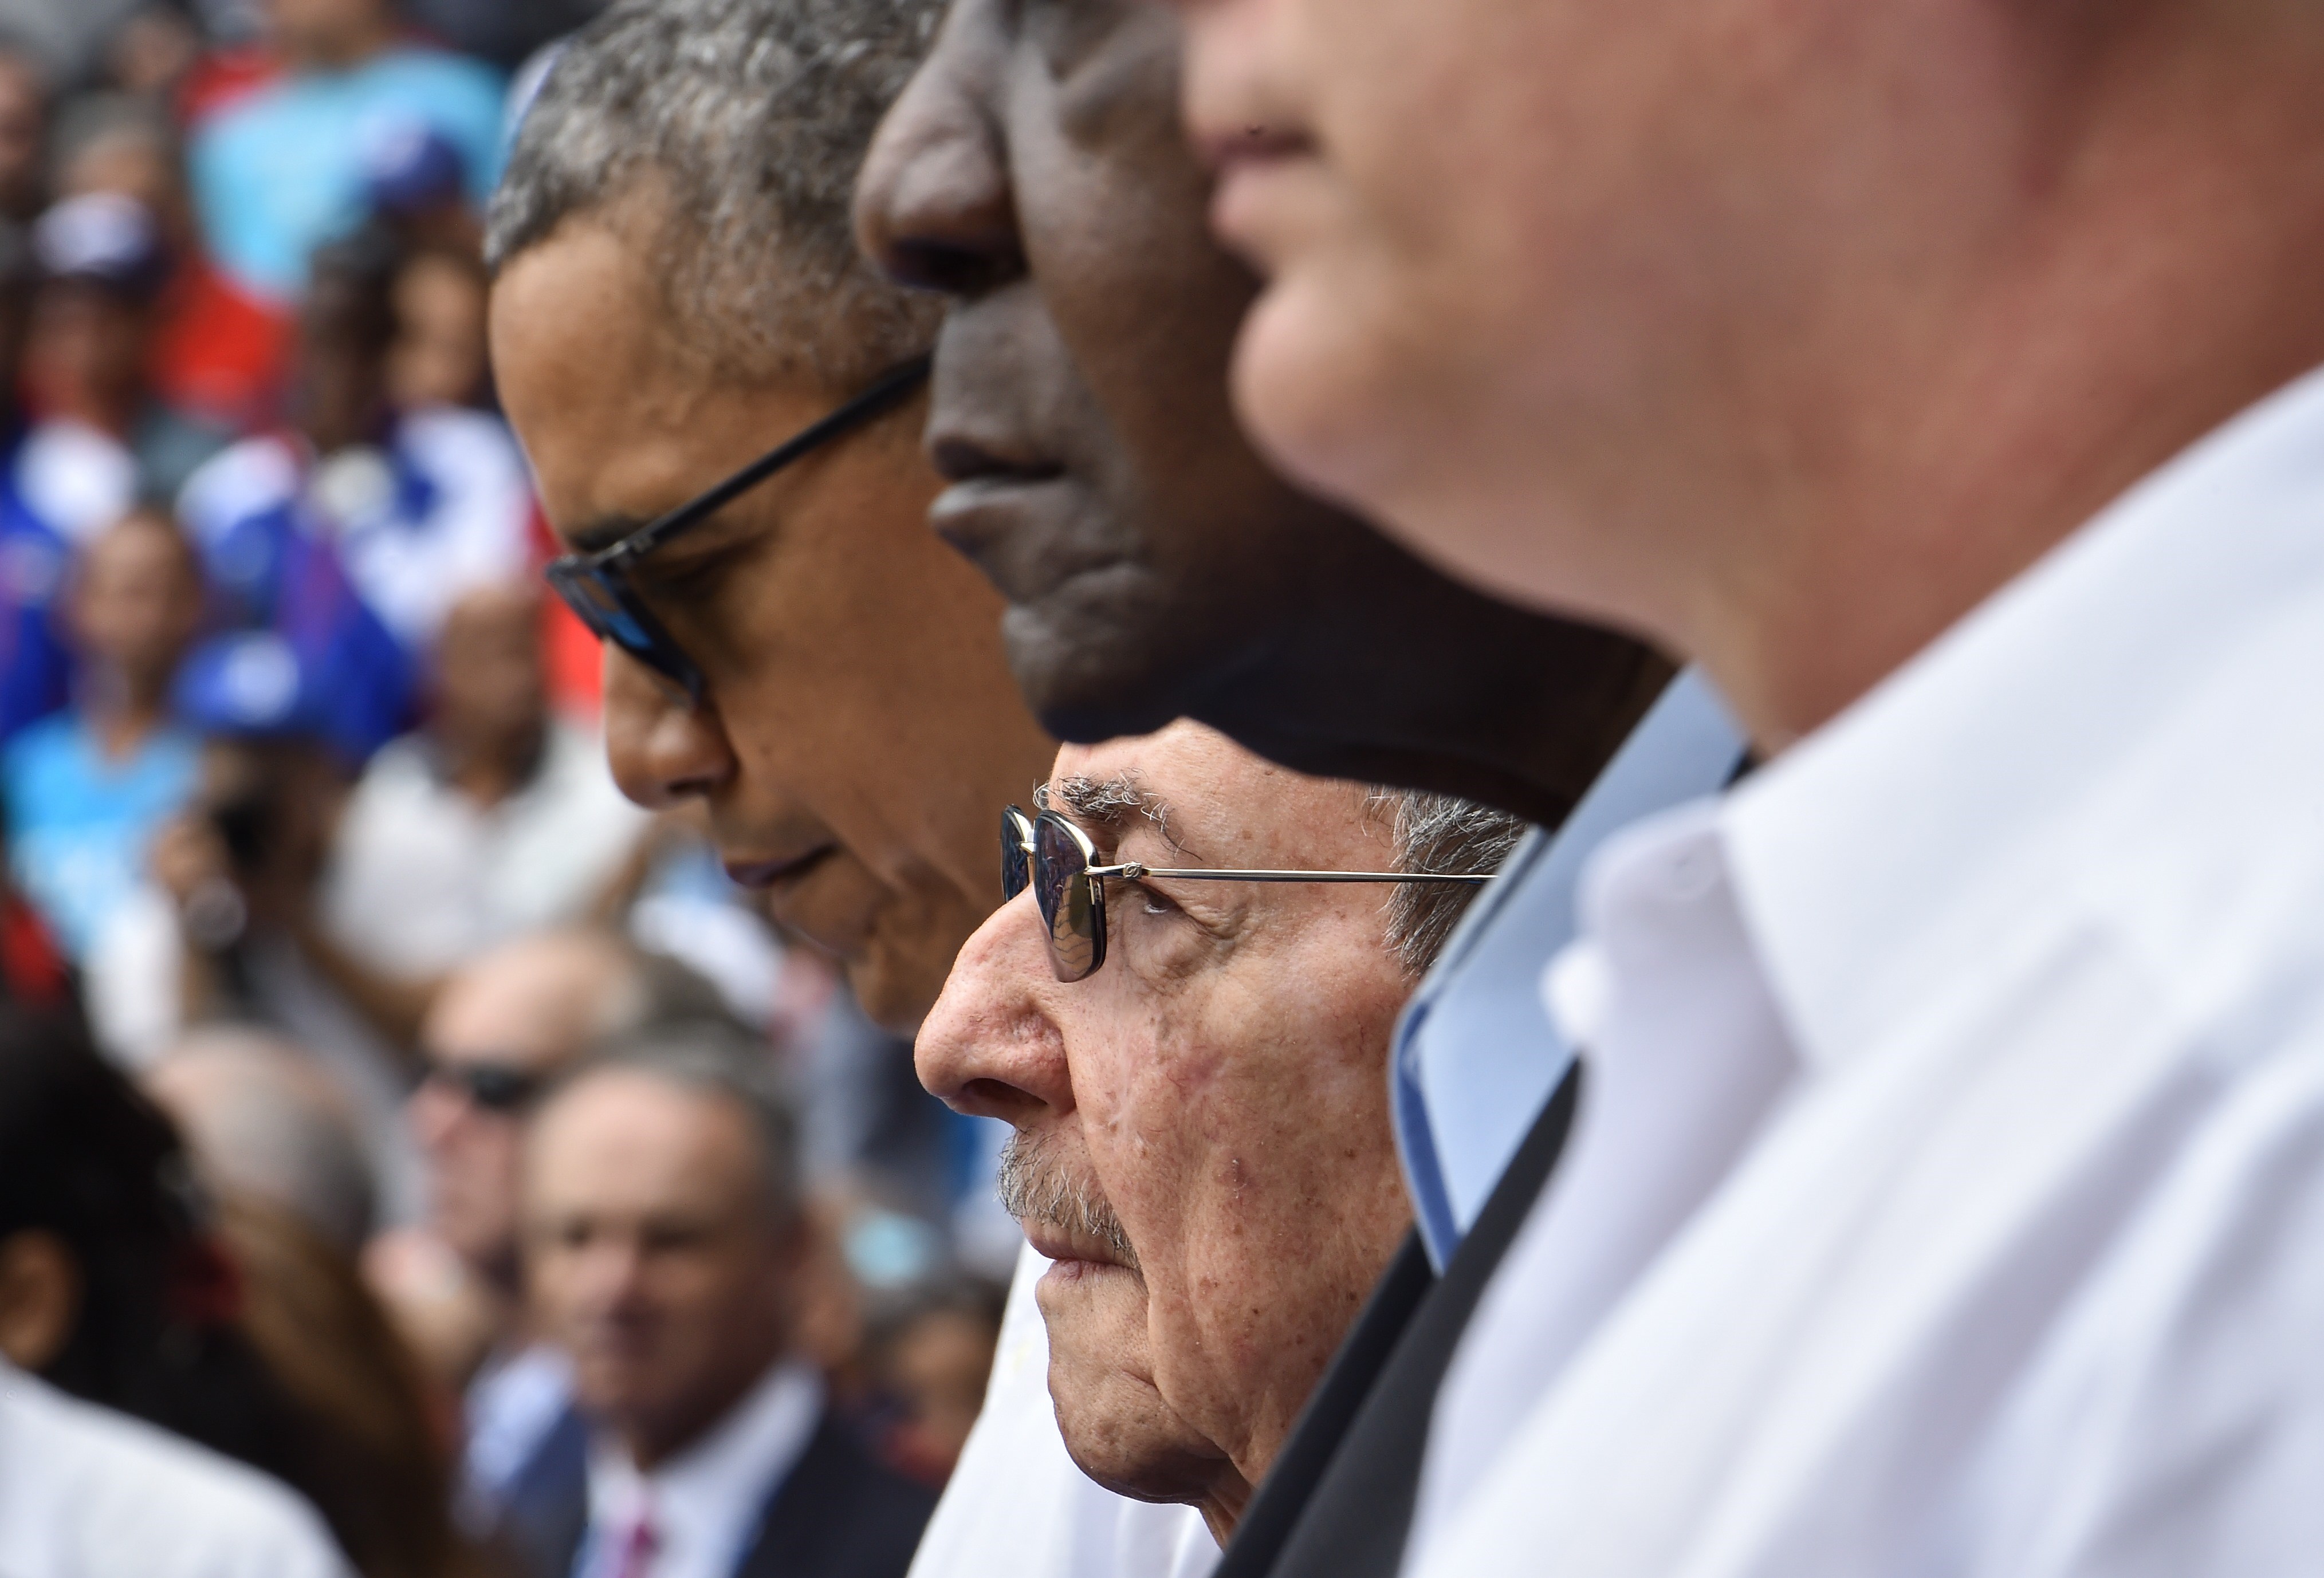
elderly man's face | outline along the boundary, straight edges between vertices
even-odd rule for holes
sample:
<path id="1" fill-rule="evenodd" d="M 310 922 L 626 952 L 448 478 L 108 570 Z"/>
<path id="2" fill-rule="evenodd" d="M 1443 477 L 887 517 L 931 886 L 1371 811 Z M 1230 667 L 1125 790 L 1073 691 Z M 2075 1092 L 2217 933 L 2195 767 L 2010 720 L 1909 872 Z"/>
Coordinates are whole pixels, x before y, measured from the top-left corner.
<path id="1" fill-rule="evenodd" d="M 642 565 L 638 585 L 709 681 L 706 706 L 691 710 L 618 651 L 607 653 L 607 736 L 614 776 L 630 797 L 652 807 L 699 800 L 731 875 L 766 893 L 776 918 L 839 956 L 868 1011 L 890 1024 L 910 1025 L 933 1001 L 959 944 L 1000 899 L 991 851 L 993 809 L 1037 778 L 1050 751 L 1014 690 L 994 631 L 1001 607 L 988 586 L 925 531 L 924 512 L 936 483 L 914 448 L 909 411 L 853 435 L 769 481 Z M 615 226 L 579 217 L 511 263 L 495 287 L 491 310 L 493 360 L 504 401 L 537 470 L 546 512 L 563 538 L 593 546 L 686 501 L 830 409 L 847 394 L 800 381 L 745 388 L 711 375 L 677 330 L 640 246 Z"/>
<path id="2" fill-rule="evenodd" d="M 803 1241 L 794 1224 L 773 1221 L 759 1142 L 747 1116 L 733 1103 L 647 1073 L 617 1068 L 586 1076 L 552 1101 L 538 1118 L 528 1150 L 525 1199 L 530 1287 L 546 1333 L 572 1360 L 576 1397 L 586 1410 L 608 1421 L 650 1460 L 684 1444 L 737 1400 L 785 1347 Z"/>
<path id="3" fill-rule="evenodd" d="M 918 1046 L 922 1081 L 957 1109 L 1001 1117 L 1017 1128 L 1003 1188 L 1035 1248 L 1057 1261 L 1038 1287 L 1052 1343 L 1051 1388 L 1069 1449 L 1093 1478 L 1135 1496 L 1201 1503 L 1217 1528 L 1265 1470 L 1410 1218 L 1390 1147 L 1384 1070 L 1389 1029 L 1410 983 L 1386 946 L 1383 888 L 1149 881 L 1109 884 L 1113 931 L 1104 968 L 1077 984 L 1055 981 L 1029 891 L 996 914 L 968 945 Z M 1380 869 L 1391 854 L 1385 822 L 1351 785 L 1301 778 L 1268 765 L 1201 726 L 1180 723 L 1154 736 L 1063 752 L 1048 788 L 1049 803 L 1074 815 L 1107 856 L 1171 865 Z"/>

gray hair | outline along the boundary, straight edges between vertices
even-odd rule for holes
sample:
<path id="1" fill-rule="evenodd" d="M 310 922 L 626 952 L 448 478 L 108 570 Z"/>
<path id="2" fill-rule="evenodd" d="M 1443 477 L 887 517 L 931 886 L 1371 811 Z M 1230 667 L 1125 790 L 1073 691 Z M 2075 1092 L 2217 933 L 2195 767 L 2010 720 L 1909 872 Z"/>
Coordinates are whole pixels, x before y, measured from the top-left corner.
<path id="1" fill-rule="evenodd" d="M 1451 796 L 1415 791 L 1381 790 L 1378 801 L 1394 807 L 1395 869 L 1400 872 L 1461 874 L 1495 871 L 1505 862 L 1529 826 L 1520 817 Z M 1388 945 L 1416 978 L 1433 966 L 1452 930 L 1480 889 L 1463 884 L 1416 883 L 1396 886 L 1388 901 Z"/>
<path id="2" fill-rule="evenodd" d="M 794 1225 L 803 1214 L 805 1193 L 799 1153 L 798 1126 L 790 1095 L 772 1066 L 768 1048 L 755 1039 L 708 1020 L 644 1030 L 610 1045 L 558 1084 L 560 1094 L 610 1070 L 641 1073 L 692 1093 L 730 1103 L 745 1115 L 758 1142 L 768 1221 L 779 1230 Z"/>
<path id="3" fill-rule="evenodd" d="M 573 36 L 525 114 L 488 215 L 484 257 L 495 275 L 514 257 L 545 241 L 573 214 L 600 213 L 635 192 L 667 198 L 649 254 L 674 315 L 721 374 L 754 382 L 804 371 L 835 387 L 851 386 L 926 346 L 938 306 L 883 281 L 857 254 L 850 213 L 854 179 L 881 117 L 919 61 L 942 9 L 940 0 L 622 0 Z"/>

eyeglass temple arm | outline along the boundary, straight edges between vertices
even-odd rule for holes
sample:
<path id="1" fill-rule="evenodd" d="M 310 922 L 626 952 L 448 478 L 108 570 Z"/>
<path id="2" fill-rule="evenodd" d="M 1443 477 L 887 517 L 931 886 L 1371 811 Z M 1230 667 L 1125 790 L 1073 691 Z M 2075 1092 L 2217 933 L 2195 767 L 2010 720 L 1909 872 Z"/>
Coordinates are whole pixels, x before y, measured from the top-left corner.
<path id="1" fill-rule="evenodd" d="M 1089 868 L 1085 874 L 1092 878 L 1119 878 L 1134 881 L 1148 877 L 1185 880 L 1205 880 L 1268 882 L 1445 882 L 1478 886 L 1494 881 L 1494 873 L 1457 874 L 1241 870 L 1155 868 L 1133 862 L 1113 866 Z"/>

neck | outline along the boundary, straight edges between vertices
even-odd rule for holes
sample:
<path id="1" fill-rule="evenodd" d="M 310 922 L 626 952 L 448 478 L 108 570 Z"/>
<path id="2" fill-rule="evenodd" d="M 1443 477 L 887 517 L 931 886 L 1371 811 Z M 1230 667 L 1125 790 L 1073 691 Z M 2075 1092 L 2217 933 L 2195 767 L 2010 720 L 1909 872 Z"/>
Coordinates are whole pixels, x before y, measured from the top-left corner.
<path id="1" fill-rule="evenodd" d="M 1253 1494 L 1253 1481 L 1230 1469 L 1194 1504 L 1211 1535 L 1222 1548 L 1229 1543 Z"/>
<path id="2" fill-rule="evenodd" d="M 1824 365 L 1821 390 L 1757 389 L 1759 420 L 1779 412 L 1795 463 L 1783 475 L 1723 478 L 1723 508 L 1692 523 L 1664 516 L 1688 555 L 1681 600 L 1631 605 L 1638 617 L 1702 660 L 1764 749 L 1775 752 L 1824 724 L 2178 452 L 2324 360 L 2324 293 L 2316 290 L 2315 260 L 2324 232 L 2324 29 L 2286 6 L 2292 28 L 2267 25 L 2250 5 L 2142 7 L 2129 15 L 2163 18 L 2082 84 L 2070 141 L 2032 144 L 2052 179 L 1984 199 L 1992 231 L 2009 240 L 1956 254 L 1927 299 L 1886 312 L 1886 328 L 1854 337 L 1847 365 Z M 2232 12 L 2241 31 L 2206 20 Z"/>
<path id="3" fill-rule="evenodd" d="M 1626 638 L 1514 608 L 1457 585 L 1365 531 L 1350 556 L 1351 583 L 1323 589 L 1258 675 L 1229 676 L 1187 710 L 1252 750 L 1303 771 L 1457 796 L 1496 807 L 1547 827 L 1560 824 L 1671 676 L 1668 661 Z"/>
<path id="4" fill-rule="evenodd" d="M 160 685 L 125 678 L 116 671 L 98 670 L 91 675 L 84 695 L 83 712 L 105 757 L 118 761 L 132 754 L 166 721 L 165 688 Z"/>

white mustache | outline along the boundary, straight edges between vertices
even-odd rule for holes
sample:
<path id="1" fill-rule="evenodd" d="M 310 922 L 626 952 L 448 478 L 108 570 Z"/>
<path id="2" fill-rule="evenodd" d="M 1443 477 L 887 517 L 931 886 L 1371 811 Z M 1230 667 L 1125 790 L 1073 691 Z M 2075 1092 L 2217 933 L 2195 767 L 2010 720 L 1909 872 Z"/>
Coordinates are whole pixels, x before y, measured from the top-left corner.
<path id="1" fill-rule="evenodd" d="M 1003 1207 L 1015 1219 L 1045 1223 L 1103 1245 L 1123 1267 L 1135 1272 L 1140 1269 L 1137 1253 L 1113 1209 L 1095 1183 L 1073 1177 L 1047 1155 L 1041 1140 L 1019 1130 L 1008 1138 L 1000 1158 L 995 1190 Z"/>

